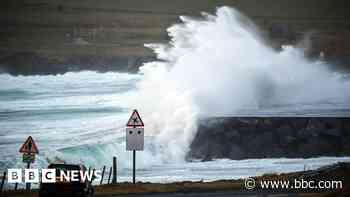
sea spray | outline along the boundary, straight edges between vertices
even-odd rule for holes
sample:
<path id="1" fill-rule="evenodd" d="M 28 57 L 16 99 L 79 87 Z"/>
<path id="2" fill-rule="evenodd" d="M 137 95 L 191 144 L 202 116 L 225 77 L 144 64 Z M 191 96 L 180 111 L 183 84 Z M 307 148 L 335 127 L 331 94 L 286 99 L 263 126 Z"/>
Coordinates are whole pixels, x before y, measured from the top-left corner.
<path id="1" fill-rule="evenodd" d="M 289 46 L 283 46 L 282 51 L 278 52 L 264 44 L 253 24 L 233 8 L 223 7 L 217 9 L 216 15 L 203 14 L 203 20 L 180 16 L 182 23 L 174 25 L 167 30 L 171 40 L 168 44 L 151 44 L 145 45 L 153 50 L 161 61 L 147 63 L 139 70 L 144 76 L 138 85 L 140 98 L 137 106 L 145 115 L 145 121 L 148 131 L 154 135 L 162 148 L 159 152 L 165 161 L 183 161 L 196 131 L 196 122 L 200 116 L 209 116 L 238 114 L 242 111 L 247 111 L 252 115 L 257 114 L 261 111 L 277 110 L 299 112 L 315 109 L 319 110 L 337 108 L 348 107 L 350 102 L 350 83 L 341 79 L 341 75 L 330 71 L 325 63 L 320 61 L 310 61 L 305 57 L 302 50 Z"/>

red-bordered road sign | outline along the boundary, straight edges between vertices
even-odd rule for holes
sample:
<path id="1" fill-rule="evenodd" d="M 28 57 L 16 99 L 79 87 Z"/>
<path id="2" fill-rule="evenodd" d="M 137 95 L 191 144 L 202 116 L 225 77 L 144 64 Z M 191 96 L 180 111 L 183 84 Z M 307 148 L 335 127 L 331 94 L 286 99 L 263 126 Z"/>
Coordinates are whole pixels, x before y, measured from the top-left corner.
<path id="1" fill-rule="evenodd" d="M 129 127 L 144 127 L 144 124 L 137 110 L 135 109 L 129 119 L 126 126 Z"/>
<path id="2" fill-rule="evenodd" d="M 19 151 L 21 153 L 29 153 L 38 154 L 39 152 L 37 147 L 32 137 L 30 135 L 21 147 Z"/>

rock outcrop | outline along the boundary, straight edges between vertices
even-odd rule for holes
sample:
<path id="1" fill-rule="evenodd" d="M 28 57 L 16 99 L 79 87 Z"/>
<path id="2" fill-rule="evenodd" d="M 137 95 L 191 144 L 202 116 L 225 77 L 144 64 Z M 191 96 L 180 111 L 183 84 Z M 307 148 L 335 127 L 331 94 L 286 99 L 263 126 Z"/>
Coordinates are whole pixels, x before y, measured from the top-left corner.
<path id="1" fill-rule="evenodd" d="M 282 157 L 293 158 L 302 158 L 324 156 L 350 156 L 350 118 L 316 117 L 261 117 L 257 118 L 253 117 L 235 117 L 227 118 L 210 118 L 201 120 L 197 133 L 191 145 L 191 149 L 188 155 L 189 160 L 191 158 L 206 160 L 210 160 L 215 158 L 245 159 L 250 158 L 278 158 Z"/>

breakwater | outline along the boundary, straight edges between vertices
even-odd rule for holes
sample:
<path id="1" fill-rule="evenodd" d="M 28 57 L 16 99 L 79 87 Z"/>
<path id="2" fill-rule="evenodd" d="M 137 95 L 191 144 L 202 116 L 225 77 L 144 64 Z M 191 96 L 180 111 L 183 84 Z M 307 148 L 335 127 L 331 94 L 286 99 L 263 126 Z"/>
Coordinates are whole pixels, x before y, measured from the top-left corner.
<path id="1" fill-rule="evenodd" d="M 215 158 L 246 159 L 249 158 L 278 158 L 282 157 L 293 158 L 303 158 L 325 156 L 346 156 L 350 155 L 350 118 L 322 117 L 224 117 L 220 118 L 210 118 L 201 120 L 197 133 L 191 145 L 191 149 L 188 154 L 188 158 L 194 158 L 208 160 Z"/>

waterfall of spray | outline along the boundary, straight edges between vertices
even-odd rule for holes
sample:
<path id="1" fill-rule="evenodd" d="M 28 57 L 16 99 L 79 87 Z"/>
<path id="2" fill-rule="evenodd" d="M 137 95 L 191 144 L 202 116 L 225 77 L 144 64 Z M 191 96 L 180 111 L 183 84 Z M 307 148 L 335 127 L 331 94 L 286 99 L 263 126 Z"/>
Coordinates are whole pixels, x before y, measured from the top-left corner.
<path id="1" fill-rule="evenodd" d="M 324 107 L 343 107 L 349 103 L 350 93 L 350 81 L 341 80 L 341 75 L 329 71 L 326 64 L 321 62 L 311 62 L 305 58 L 302 51 L 291 46 L 284 47 L 282 51 L 277 52 L 264 44 L 259 37 L 254 26 L 250 21 L 231 8 L 227 7 L 222 7 L 217 10 L 216 15 L 203 14 L 203 20 L 180 16 L 182 23 L 174 25 L 167 30 L 171 40 L 169 44 L 151 44 L 145 45 L 153 50 L 161 61 L 147 63 L 140 69 L 144 77 L 138 85 L 139 91 L 138 109 L 143 112 L 148 132 L 152 132 L 160 145 L 163 161 L 179 161 L 183 160 L 196 131 L 196 122 L 199 116 L 226 115 L 238 113 L 242 110 L 250 110 L 253 114 L 263 110 L 279 107 L 288 111 L 301 110 L 315 107 L 317 109 Z"/>

